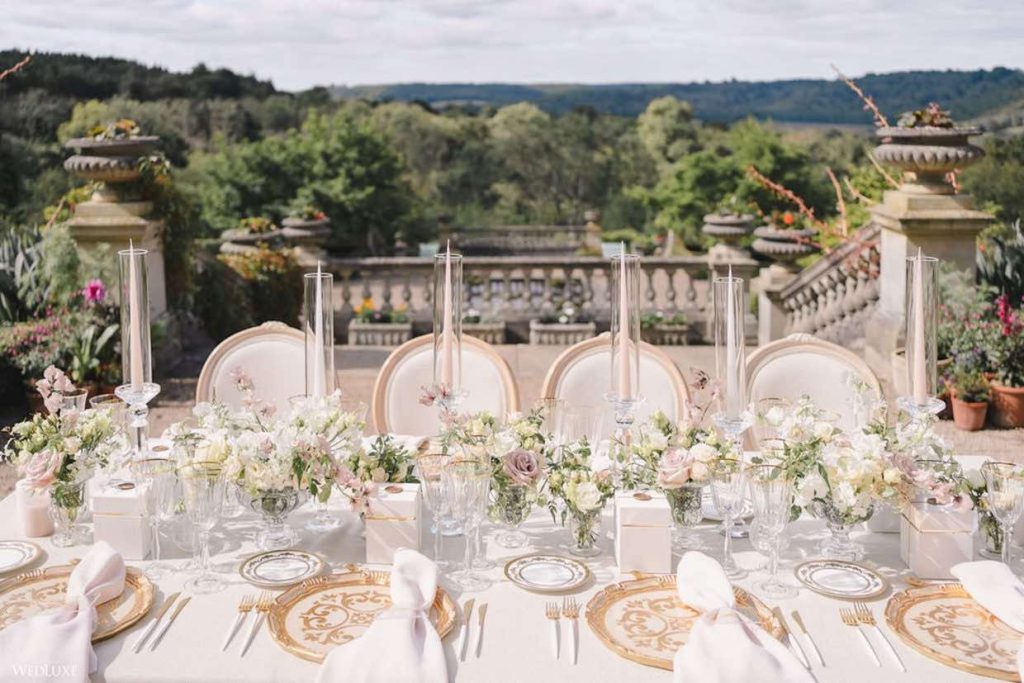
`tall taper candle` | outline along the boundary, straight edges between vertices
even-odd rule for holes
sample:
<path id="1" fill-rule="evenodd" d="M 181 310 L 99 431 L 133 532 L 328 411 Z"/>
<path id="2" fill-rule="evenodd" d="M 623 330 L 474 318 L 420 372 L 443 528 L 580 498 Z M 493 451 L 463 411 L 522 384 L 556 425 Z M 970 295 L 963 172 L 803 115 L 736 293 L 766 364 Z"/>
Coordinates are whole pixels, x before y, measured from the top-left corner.
<path id="1" fill-rule="evenodd" d="M 630 314 L 629 299 L 629 293 L 630 289 L 627 285 L 626 253 L 623 241 L 620 248 L 619 306 L 618 320 L 618 398 L 621 402 L 633 399 L 630 362 L 630 331 L 629 318 Z"/>
<path id="2" fill-rule="evenodd" d="M 453 352 L 452 339 L 454 332 L 451 272 L 451 262 L 450 239 L 446 247 L 444 291 L 442 326 L 442 344 L 440 364 L 441 383 L 449 390 L 453 389 Z"/>
<path id="3" fill-rule="evenodd" d="M 912 394 L 914 402 L 919 405 L 925 405 L 928 400 L 927 361 L 926 355 L 924 278 L 923 255 L 919 247 L 914 267 L 913 302 L 913 326 L 914 334 L 912 354 L 913 355 Z"/>
<path id="4" fill-rule="evenodd" d="M 141 327 L 139 307 L 142 305 L 135 262 L 133 243 L 130 239 L 129 249 L 132 253 L 129 259 L 129 303 L 130 368 L 128 381 L 134 392 L 142 392 L 145 380 L 143 369 L 143 364 Z"/>
<path id="5" fill-rule="evenodd" d="M 325 397 L 324 347 L 323 330 L 323 297 L 321 264 L 318 259 L 315 292 L 316 304 L 314 308 L 314 345 L 316 354 L 314 362 L 313 397 Z"/>
<path id="6" fill-rule="evenodd" d="M 735 326 L 735 303 L 732 282 L 733 276 L 730 264 L 728 276 L 729 282 L 727 289 L 726 316 L 726 329 L 727 345 L 726 360 L 727 364 L 726 373 L 727 380 L 726 385 L 727 394 L 726 401 L 726 413 L 729 418 L 737 418 L 741 412 L 741 408 L 739 404 L 740 396 L 737 373 L 737 356 Z"/>

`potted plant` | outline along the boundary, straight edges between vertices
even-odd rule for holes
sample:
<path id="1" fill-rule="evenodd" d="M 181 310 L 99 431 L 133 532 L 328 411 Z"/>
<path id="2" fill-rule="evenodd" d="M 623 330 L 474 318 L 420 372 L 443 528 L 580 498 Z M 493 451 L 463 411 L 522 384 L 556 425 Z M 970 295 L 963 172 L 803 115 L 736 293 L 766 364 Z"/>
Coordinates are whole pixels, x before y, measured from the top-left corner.
<path id="1" fill-rule="evenodd" d="M 815 251 L 815 247 L 809 242 L 815 231 L 801 225 L 801 218 L 792 212 L 773 212 L 769 223 L 754 230 L 755 240 L 751 246 L 755 252 L 769 259 L 786 270 L 794 271 L 798 269 L 796 262 L 801 258 Z"/>
<path id="2" fill-rule="evenodd" d="M 89 130 L 86 136 L 69 140 L 65 143 L 65 147 L 75 150 L 75 154 L 65 161 L 64 166 L 69 173 L 93 183 L 100 183 L 91 199 L 101 201 L 116 201 L 122 198 L 110 186 L 139 180 L 141 176 L 140 161 L 153 151 L 159 141 L 159 137 L 143 135 L 137 123 L 130 119 L 121 119 L 105 125 L 96 126 Z"/>
<path id="3" fill-rule="evenodd" d="M 746 255 L 745 251 L 741 249 L 740 244 L 753 230 L 754 215 L 741 212 L 735 195 L 720 203 L 714 212 L 703 217 L 702 233 L 713 239 L 720 245 L 741 255 Z"/>
<path id="4" fill-rule="evenodd" d="M 544 345 L 563 345 L 568 346 L 592 337 L 596 335 L 596 325 L 590 317 L 583 313 L 572 303 L 567 301 L 556 311 L 531 320 L 529 327 L 529 338 L 531 344 Z"/>
<path id="5" fill-rule="evenodd" d="M 996 312 L 999 322 L 998 333 L 992 335 L 992 347 L 989 351 L 990 361 L 995 375 L 991 385 L 992 420 L 998 427 L 1009 428 L 1017 428 L 1024 427 L 1024 316 L 1019 308 L 1012 308 L 1007 297 L 1004 293 L 997 299 Z"/>
<path id="6" fill-rule="evenodd" d="M 372 299 L 366 297 L 353 311 L 354 315 L 348 326 L 348 344 L 364 346 L 397 346 L 409 340 L 412 333 L 412 324 L 404 308 L 376 308 Z"/>
<path id="7" fill-rule="evenodd" d="M 222 244 L 220 249 L 221 253 L 248 253 L 256 251 L 261 244 L 276 244 L 282 235 L 281 230 L 268 218 L 261 216 L 257 217 L 247 217 L 240 219 L 238 227 L 224 231 L 221 235 Z"/>
<path id="8" fill-rule="evenodd" d="M 979 147 L 969 144 L 969 137 L 980 133 L 979 128 L 958 126 L 946 111 L 933 101 L 926 108 L 903 113 L 895 126 L 883 126 L 876 129 L 876 135 L 882 142 L 874 151 L 874 157 L 881 163 L 894 165 L 904 172 L 904 188 L 924 193 L 949 194 L 954 192 L 953 186 L 946 182 L 947 175 L 955 170 L 962 170 L 982 157 L 984 153 Z"/>
<path id="9" fill-rule="evenodd" d="M 641 336 L 643 340 L 656 345 L 687 345 L 690 327 L 686 315 L 681 312 L 667 314 L 661 311 L 650 311 L 641 315 Z"/>
<path id="10" fill-rule="evenodd" d="M 957 428 L 966 431 L 976 431 L 984 428 L 990 393 L 988 383 L 982 373 L 975 371 L 966 371 L 957 369 L 949 385 L 954 423 Z"/>
<path id="11" fill-rule="evenodd" d="M 467 310 L 463 318 L 462 330 L 464 334 L 472 336 L 493 345 L 504 344 L 506 325 L 504 321 L 485 318 L 479 311 L 471 308 Z"/>

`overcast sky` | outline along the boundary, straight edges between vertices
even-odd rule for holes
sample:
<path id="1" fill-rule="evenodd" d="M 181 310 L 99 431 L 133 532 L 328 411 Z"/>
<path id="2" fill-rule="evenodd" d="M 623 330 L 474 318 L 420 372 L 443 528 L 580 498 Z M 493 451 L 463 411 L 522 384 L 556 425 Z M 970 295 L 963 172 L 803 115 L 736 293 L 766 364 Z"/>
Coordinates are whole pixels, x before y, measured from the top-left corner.
<path id="1" fill-rule="evenodd" d="M 280 89 L 295 90 L 318 84 L 358 84 L 408 82 L 567 82 L 692 81 L 738 79 L 827 78 L 831 61 L 851 75 L 910 69 L 1017 67 L 1024 66 L 1024 0 L 1011 0 L 625 0 L 92 0 L 0 0 L 0 46 L 124 57 L 183 71 L 200 62 L 272 79 Z"/>

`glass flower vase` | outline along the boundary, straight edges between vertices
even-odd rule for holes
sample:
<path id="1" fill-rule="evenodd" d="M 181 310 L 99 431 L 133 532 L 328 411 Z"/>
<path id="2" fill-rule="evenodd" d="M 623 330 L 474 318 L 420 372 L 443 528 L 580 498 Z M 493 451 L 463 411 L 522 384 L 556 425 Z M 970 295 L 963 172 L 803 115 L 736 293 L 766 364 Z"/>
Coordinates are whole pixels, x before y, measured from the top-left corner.
<path id="1" fill-rule="evenodd" d="M 851 561 L 858 561 L 864 557 L 864 547 L 850 538 L 851 529 L 854 525 L 867 521 L 872 516 L 874 509 L 872 505 L 862 514 L 856 514 L 849 510 L 839 509 L 831 500 L 817 501 L 812 507 L 812 511 L 816 516 L 825 520 L 829 535 L 819 546 L 819 550 L 823 558 Z"/>
<path id="2" fill-rule="evenodd" d="M 512 485 L 498 492 L 492 508 L 492 515 L 495 521 L 502 525 L 502 530 L 497 534 L 496 541 L 501 547 L 510 549 L 522 547 L 527 543 L 527 535 L 518 528 L 530 514 L 532 504 L 529 487 L 522 485 Z"/>
<path id="3" fill-rule="evenodd" d="M 83 533 L 82 529 L 77 523 L 85 506 L 85 482 L 65 482 L 57 481 L 51 487 L 50 515 L 55 525 L 55 532 L 52 538 L 53 544 L 58 547 L 69 547 L 79 543 Z"/>
<path id="4" fill-rule="evenodd" d="M 694 529 L 703 519 L 702 499 L 704 486 L 700 484 L 689 483 L 677 488 L 663 490 L 670 507 L 673 528 L 672 537 L 673 547 L 677 549 L 692 549 L 700 545 Z"/>
<path id="5" fill-rule="evenodd" d="M 598 543 L 601 523 L 601 508 L 584 512 L 570 508 L 569 513 L 570 544 L 569 552 L 574 555 L 582 557 L 593 557 L 601 553 Z"/>
<path id="6" fill-rule="evenodd" d="M 261 516 L 262 526 L 257 535 L 257 543 L 259 548 L 264 551 L 288 548 L 295 544 L 297 539 L 295 534 L 286 524 L 287 517 L 300 503 L 299 492 L 295 489 L 282 489 L 276 490 L 259 491 L 251 498 L 250 507 Z"/>
<path id="7" fill-rule="evenodd" d="M 994 559 L 1000 559 L 1002 556 L 1002 550 L 1003 534 L 998 521 L 990 511 L 978 511 L 978 526 L 982 536 L 983 542 L 983 546 L 980 551 L 982 555 Z"/>

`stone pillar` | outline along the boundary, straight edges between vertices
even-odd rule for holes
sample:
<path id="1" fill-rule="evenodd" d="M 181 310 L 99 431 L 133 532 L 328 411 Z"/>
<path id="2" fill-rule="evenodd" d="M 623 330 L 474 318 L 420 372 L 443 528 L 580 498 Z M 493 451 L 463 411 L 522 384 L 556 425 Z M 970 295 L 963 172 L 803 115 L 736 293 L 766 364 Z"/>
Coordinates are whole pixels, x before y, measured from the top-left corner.
<path id="1" fill-rule="evenodd" d="M 899 386 L 905 381 L 903 377 L 895 377 L 893 372 L 894 352 L 903 346 L 906 286 L 906 259 L 921 249 L 924 254 L 975 272 L 977 234 L 994 220 L 992 216 L 976 209 L 971 195 L 954 193 L 951 186 L 941 181 L 943 173 L 968 166 L 983 155 L 980 149 L 967 143 L 967 137 L 978 132 L 972 129 L 880 129 L 877 134 L 885 140 L 875 151 L 876 159 L 899 166 L 904 172 L 901 189 L 886 191 L 882 203 L 871 208 L 873 220 L 880 228 L 880 256 L 879 305 L 867 326 L 865 357 L 881 379 Z"/>
<path id="2" fill-rule="evenodd" d="M 788 313 L 785 309 L 781 296 L 782 290 L 798 276 L 790 269 L 778 264 L 774 264 L 769 267 L 761 269 L 758 281 L 758 330 L 757 341 L 758 345 L 763 345 L 786 336 L 788 321 Z"/>
<path id="3" fill-rule="evenodd" d="M 584 250 L 589 253 L 601 254 L 602 250 L 602 229 L 599 223 L 600 217 L 600 212 L 596 210 L 592 209 L 584 211 L 585 227 L 585 233 L 583 245 Z"/>
<path id="4" fill-rule="evenodd" d="M 78 138 L 69 141 L 66 146 L 79 152 L 65 161 L 65 169 L 77 176 L 99 184 L 89 201 L 78 204 L 68 227 L 80 250 L 91 251 L 102 245 L 108 245 L 115 259 L 117 250 L 127 249 L 130 242 L 149 251 L 147 259 L 151 315 L 154 322 L 167 313 L 166 281 L 163 253 L 163 221 L 150 217 L 152 203 L 137 198 L 137 182 L 140 178 L 137 160 L 153 151 L 159 139 L 151 135 L 115 139 Z M 116 283 L 107 283 L 113 291 L 117 291 Z"/>

